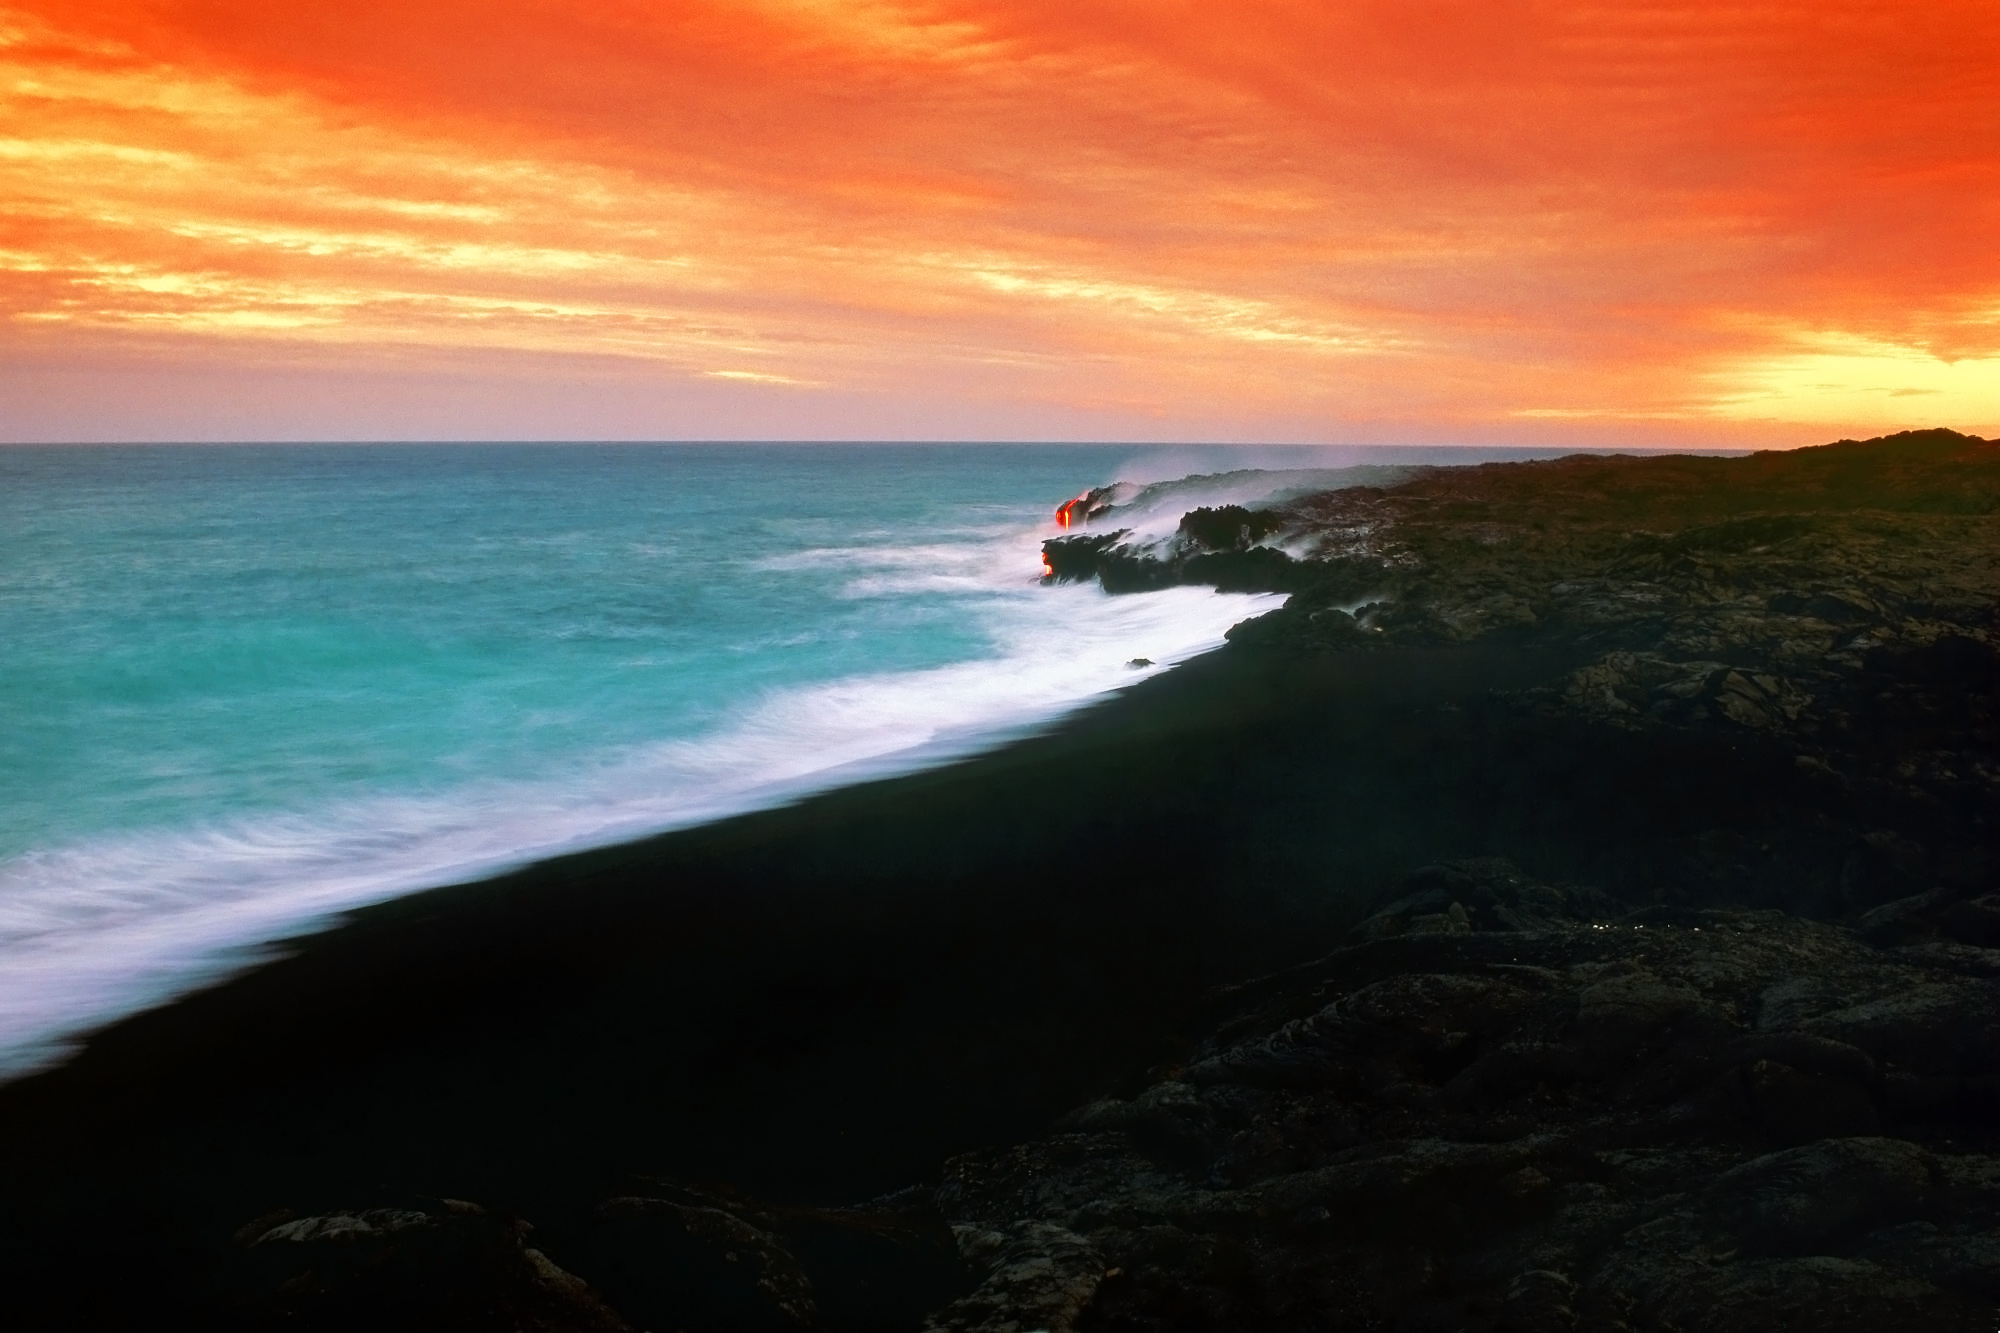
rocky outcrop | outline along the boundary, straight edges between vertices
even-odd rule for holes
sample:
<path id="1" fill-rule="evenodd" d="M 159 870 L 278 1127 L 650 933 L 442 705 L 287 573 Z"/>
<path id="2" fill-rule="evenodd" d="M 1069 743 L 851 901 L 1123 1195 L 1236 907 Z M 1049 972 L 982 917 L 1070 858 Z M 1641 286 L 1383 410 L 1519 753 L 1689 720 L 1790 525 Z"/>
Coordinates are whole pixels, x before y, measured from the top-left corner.
<path id="1" fill-rule="evenodd" d="M 1047 544 L 1055 578 L 1095 578 L 1113 592 L 1187 582 L 1292 593 L 1284 608 L 1231 630 L 1231 642 L 1259 652 L 1303 657 L 1409 647 L 1520 646 L 1567 659 L 1565 677 L 1519 695 L 1519 706 L 1555 723 L 1657 734 L 1701 735 L 1780 754 L 1817 789 L 1826 837 L 1852 843 L 1838 881 L 1793 891 L 1786 905 L 1811 911 L 1864 910 L 1941 881 L 1957 892 L 1996 882 L 1992 814 L 2000 805 L 2000 444 L 1936 429 L 1747 458 L 1593 457 L 1422 471 L 1393 486 L 1358 486 L 1293 496 L 1259 507 L 1194 512 L 1170 537 L 1138 540 L 1119 526 L 1142 501 L 1105 505 L 1082 533 Z M 1991 907 L 1958 907 L 1960 933 L 1991 930 Z"/>
<path id="2" fill-rule="evenodd" d="M 1044 544 L 1052 578 L 1097 579 L 1112 591 L 1192 582 L 1295 593 L 1287 608 L 1239 629 L 1238 640 L 1303 652 L 1397 643 L 1560 637 L 1597 650 L 1604 660 L 1576 680 L 1575 706 L 1614 716 L 1674 715 L 1675 702 L 1694 698 L 1747 726 L 1795 726 L 1809 714 L 1815 678 L 1864 669 L 1870 653 L 1909 651 L 1956 638 L 1991 647 L 2000 527 L 2000 445 L 1941 429 L 1738 459 L 1594 457 L 1419 471 L 1393 486 L 1357 485 L 1282 498 L 1262 505 L 1191 509 L 1169 535 L 1148 535 L 1125 522 L 1143 503 L 1099 504 L 1086 512 L 1088 530 Z"/>
<path id="3" fill-rule="evenodd" d="M 525 1223 L 461 1200 L 439 1199 L 386 1207 L 298 1216 L 279 1214 L 259 1219 L 237 1232 L 240 1251 L 230 1272 L 239 1308 L 250 1325 L 344 1333 L 357 1328 L 455 1331 L 459 1333 L 631 1333 L 631 1327 L 588 1286 L 526 1243 L 532 1229 Z"/>
<path id="4" fill-rule="evenodd" d="M 1356 943 L 1314 964 L 1231 991 L 1186 1062 L 1131 1096 L 1087 1105 L 1046 1140 L 954 1159 L 937 1197 L 982 1285 L 932 1319 L 936 1330 L 1233 1328 L 1672 1329 L 1987 1329 L 2000 1289 L 2000 953 L 1959 943 L 1878 947 L 1848 930 L 1768 912 L 1623 910 L 1599 894 L 1534 883 L 1501 863 L 1433 867 L 1355 933 Z M 1941 930 L 1946 905 L 1911 910 Z"/>
<path id="5" fill-rule="evenodd" d="M 940 1333 L 1186 1329 L 1739 1330 L 1987 1329 L 2000 1294 L 2000 951 L 1961 941 L 1969 898 L 1932 892 L 1874 915 L 1858 929 L 1745 909 L 1632 908 L 1594 889 L 1538 882 L 1504 861 L 1476 858 L 1421 869 L 1327 957 L 1218 992 L 1180 1058 L 1146 1083 L 1074 1110 L 1046 1138 L 957 1156 L 935 1183 L 847 1209 L 787 1207 L 661 1180 L 605 1202 L 554 1258 L 526 1246 L 527 1227 L 463 1202 L 260 1220 L 239 1235 L 252 1324 L 339 1328 L 347 1318 L 445 1329 L 924 1330 Z"/>
<path id="6" fill-rule="evenodd" d="M 822 1330 L 911 1328 L 969 1286 L 951 1234 L 926 1190 L 914 1190 L 844 1209 L 781 1206 L 656 1179 L 645 1192 L 605 1199 L 586 1225 L 563 1236 L 562 1266 L 529 1244 L 531 1225 L 468 1202 L 448 1199 L 303 1216 L 276 1213 L 241 1228 L 231 1275 L 235 1306 L 247 1326 L 339 1330 L 367 1327 L 472 1333 L 631 1333 L 632 1329 L 667 1328 L 692 1333 L 818 1333 Z"/>

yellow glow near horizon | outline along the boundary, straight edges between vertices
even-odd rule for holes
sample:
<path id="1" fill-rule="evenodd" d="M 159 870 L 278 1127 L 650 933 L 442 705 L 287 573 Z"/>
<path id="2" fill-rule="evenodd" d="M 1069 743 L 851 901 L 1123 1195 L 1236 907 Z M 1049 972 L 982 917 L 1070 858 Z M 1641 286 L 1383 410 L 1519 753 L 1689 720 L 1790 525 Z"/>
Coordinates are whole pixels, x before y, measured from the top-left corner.
<path id="1" fill-rule="evenodd" d="M 1752 361 L 1726 376 L 1739 386 L 1725 393 L 1714 406 L 1717 413 L 1731 418 L 1800 421 L 1867 431 L 1912 423 L 1941 424 L 2000 421 L 2000 356 L 1945 360 L 1921 348 L 1896 345 L 1850 335 L 1824 334 L 1811 339 L 1817 349 Z"/>
<path id="2" fill-rule="evenodd" d="M 268 11 L 233 0 L 34 0 L 0 9 L 0 322 L 7 359 L 94 386 L 66 407 L 34 380 L 36 420 L 84 432 L 133 363 L 198 378 L 252 362 L 328 386 L 387 362 L 520 385 L 521 402 L 622 378 L 671 406 L 671 385 L 826 403 L 813 429 L 991 434 L 1005 421 L 1068 422 L 1043 428 L 1320 438 L 1387 422 L 1406 439 L 1609 429 L 1673 439 L 1784 438 L 1923 422 L 2000 432 L 2000 325 L 1953 313 L 2000 306 L 2000 258 L 1987 225 L 2000 194 L 2000 67 L 1975 57 L 2000 39 L 2000 12 L 1976 0 L 1939 0 L 1925 22 L 1859 52 L 1839 26 L 1887 13 L 1879 0 L 1759 0 L 1724 11 L 1683 0 L 1632 12 L 1575 2 L 1506 11 L 1449 0 L 1420 35 L 1384 0 L 1330 8 L 1280 0 L 1217 9 L 1036 0 L 695 0 L 665 8 L 623 0 L 442 0 L 420 12 L 379 0 Z M 577 427 L 596 434 L 697 430 L 667 409 Z M 1963 354 L 1950 364 L 1906 342 L 1912 327 Z"/>

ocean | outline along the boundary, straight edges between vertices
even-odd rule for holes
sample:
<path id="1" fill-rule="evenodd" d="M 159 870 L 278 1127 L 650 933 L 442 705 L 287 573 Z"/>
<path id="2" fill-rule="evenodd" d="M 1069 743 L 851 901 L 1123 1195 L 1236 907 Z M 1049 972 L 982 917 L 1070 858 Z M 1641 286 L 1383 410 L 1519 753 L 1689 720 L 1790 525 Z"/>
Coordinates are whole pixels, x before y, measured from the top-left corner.
<path id="1" fill-rule="evenodd" d="M 361 904 L 575 850 L 766 806 L 841 782 L 934 764 L 1045 723 L 1093 697 L 1207 648 L 1264 601 L 1188 589 L 1114 601 L 1089 588 L 1040 586 L 1039 541 L 1055 533 L 1054 506 L 1135 459 L 1131 447 L 561 445 L 49 447 L 0 449 L 0 1074 L 46 1064 L 78 1033 L 239 968 L 267 945 Z"/>
<path id="2" fill-rule="evenodd" d="M 1117 446 L 441 444 L 4 447 L 0 461 L 0 1078 L 48 1065 L 91 1029 L 229 974 L 352 907 L 557 855 L 769 806 L 842 783 L 935 765 L 1045 725 L 1093 699 L 1219 645 L 1227 628 L 1280 600 L 1186 588 L 1113 598 L 1090 586 L 1043 586 L 1038 544 L 1057 533 L 1054 506 L 1093 485 L 1245 465 L 1241 454 Z M 1400 450 L 1312 461 L 1457 461 L 1555 452 Z"/>

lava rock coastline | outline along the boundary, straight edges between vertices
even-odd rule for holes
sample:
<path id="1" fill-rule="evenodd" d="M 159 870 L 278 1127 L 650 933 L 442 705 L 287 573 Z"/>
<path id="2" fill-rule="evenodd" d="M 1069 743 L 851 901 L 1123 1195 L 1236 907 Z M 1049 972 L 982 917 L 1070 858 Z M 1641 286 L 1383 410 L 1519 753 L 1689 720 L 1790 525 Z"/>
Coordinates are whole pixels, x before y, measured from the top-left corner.
<path id="1" fill-rule="evenodd" d="M 1581 456 L 1544 462 L 1423 470 L 1395 487 L 1356 486 L 1264 504 L 1195 509 L 1166 538 L 1134 536 L 1109 491 L 1080 505 L 1079 523 L 1107 529 L 1053 539 L 1044 547 L 1051 580 L 1096 579 L 1111 591 L 1187 583 L 1293 594 L 1283 609 L 1233 629 L 1231 643 L 1302 656 L 1407 647 L 1488 644 L 1552 648 L 1577 659 L 1567 676 L 1522 696 L 1543 714 L 1621 729 L 1759 735 L 1823 785 L 1826 835 L 1860 842 L 1854 858 L 1913 857 L 1925 875 L 1960 886 L 1992 883 L 1991 819 L 2000 785 L 1994 762 L 1995 594 L 2000 585 L 2000 444 L 1942 429 L 1742 458 Z M 1815 887 L 1799 884 L 1781 905 L 1825 915 L 1877 905 L 1853 868 Z M 1867 829 L 1871 808 L 1898 811 Z"/>
<path id="2" fill-rule="evenodd" d="M 1569 1330 L 1985 1328 L 2000 1297 L 2000 1162 L 1992 1129 L 2000 1112 L 2000 950 L 1960 942 L 1937 901 L 1894 905 L 1895 920 L 1939 935 L 1882 949 L 1861 932 L 1771 911 L 1626 909 L 1602 896 L 1534 883 L 1503 862 L 1433 866 L 1326 959 L 1218 996 L 1216 1021 L 1167 1077 L 1132 1096 L 1087 1104 L 1049 1138 L 953 1159 L 936 1194 L 982 1284 L 932 1321 L 935 1330 L 1237 1328 Z"/>
<path id="3" fill-rule="evenodd" d="M 1226 650 L 1149 681 L 1059 730 L 965 764 L 370 909 L 263 970 L 100 1034 L 72 1065 L 0 1090 L 0 1132 L 25 1149 L 0 1166 L 0 1304 L 12 1327 L 850 1331 L 1989 1328 L 2000 1299 L 2000 904 L 1993 859 L 2000 445 L 1934 430 L 1751 458 L 1590 458 L 1340 477 L 1224 478 L 1086 493 L 1045 553 L 1053 578 L 1094 578 L 1113 591 L 1188 582 L 1291 593 L 1284 609 L 1237 627 Z"/>

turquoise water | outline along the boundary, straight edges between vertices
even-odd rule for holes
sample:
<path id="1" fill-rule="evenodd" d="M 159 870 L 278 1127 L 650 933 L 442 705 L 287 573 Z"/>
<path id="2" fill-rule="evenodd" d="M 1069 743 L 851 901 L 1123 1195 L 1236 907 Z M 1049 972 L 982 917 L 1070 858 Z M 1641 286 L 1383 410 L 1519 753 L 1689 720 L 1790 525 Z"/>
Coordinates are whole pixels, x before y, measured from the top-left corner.
<path id="1" fill-rule="evenodd" d="M 258 947 L 361 903 L 571 849 L 750 809 L 855 777 L 932 763 L 1032 726 L 1135 678 L 1133 656 L 1165 664 L 1215 645 L 1226 628 L 1265 603 L 1188 589 L 1134 599 L 1039 585 L 1039 548 L 1057 503 L 1143 459 L 1130 447 L 560 445 L 63 447 L 0 449 L 0 1072 L 46 1062 L 70 1035 L 239 967 Z"/>
<path id="2" fill-rule="evenodd" d="M 299 809 L 361 790 L 431 791 L 496 774 L 527 775 L 646 738 L 697 733 L 763 691 L 860 673 L 935 666 L 984 652 L 990 629 L 964 600 L 999 590 L 952 582 L 981 544 L 1027 527 L 1105 459 L 1025 454 L 1000 460 L 943 450 L 896 450 L 892 460 L 852 449 L 457 446 L 8 450 L 1 458 L 10 555 L 0 581 L 7 655 L 0 741 L 0 858 L 112 831 L 181 826 L 220 815 Z"/>
<path id="3" fill-rule="evenodd" d="M 1110 599 L 1091 586 L 1041 587 L 1039 542 L 1055 533 L 1053 506 L 1092 485 L 1266 466 L 1457 462 L 1555 451 L 1360 450 L 1271 453 L 1108 446 L 604 445 L 7 446 L 0 460 L 0 1078 L 49 1062 L 89 1029 L 207 982 L 360 904 L 574 850 L 781 802 L 841 782 L 938 763 L 1048 722 L 1085 702 L 1220 643 L 1226 628 L 1278 601 L 1182 588 Z M 1182 506 L 1251 497 L 1239 475 L 1217 492 L 1173 487 L 1150 517 L 1170 532 Z"/>

